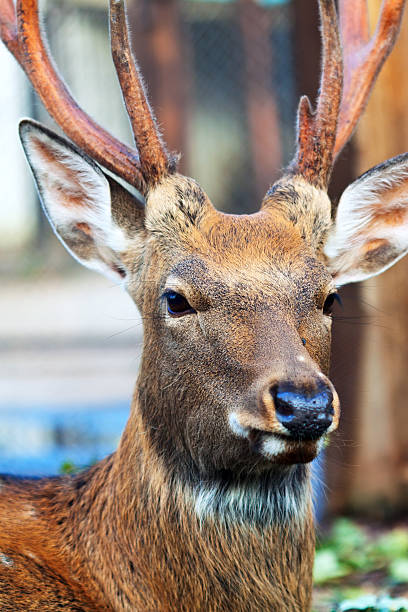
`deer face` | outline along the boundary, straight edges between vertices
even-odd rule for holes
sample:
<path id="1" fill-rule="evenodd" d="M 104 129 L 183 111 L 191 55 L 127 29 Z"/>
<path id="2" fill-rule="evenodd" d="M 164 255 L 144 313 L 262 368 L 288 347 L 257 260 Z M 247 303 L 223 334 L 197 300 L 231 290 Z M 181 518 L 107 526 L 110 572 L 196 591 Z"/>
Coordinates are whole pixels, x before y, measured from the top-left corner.
<path id="1" fill-rule="evenodd" d="M 336 290 L 331 275 L 308 243 L 280 205 L 274 210 L 272 196 L 261 212 L 248 216 L 225 215 L 216 211 L 196 183 L 176 175 L 165 180 L 152 191 L 147 200 L 146 227 L 149 232 L 141 275 L 129 288 L 143 315 L 147 347 L 142 366 L 141 383 L 149 397 L 153 395 L 166 406 L 154 413 L 147 409 L 143 419 L 151 424 L 159 448 L 163 448 L 169 435 L 180 451 L 185 448 L 199 469 L 241 469 L 245 466 L 309 461 L 315 457 L 326 434 L 337 426 L 339 409 L 336 393 L 326 376 L 329 365 L 331 319 L 327 304 Z"/>

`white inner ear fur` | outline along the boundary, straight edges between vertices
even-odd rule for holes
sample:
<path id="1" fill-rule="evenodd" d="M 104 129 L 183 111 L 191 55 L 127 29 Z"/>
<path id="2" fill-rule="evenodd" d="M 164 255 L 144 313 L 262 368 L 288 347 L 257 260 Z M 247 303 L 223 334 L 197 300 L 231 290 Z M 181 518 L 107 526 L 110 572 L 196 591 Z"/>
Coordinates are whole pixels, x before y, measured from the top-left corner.
<path id="1" fill-rule="evenodd" d="M 118 281 L 118 274 L 103 261 L 98 259 L 83 259 L 67 243 L 67 237 L 74 229 L 82 229 L 93 241 L 99 252 L 110 250 L 119 253 L 125 249 L 126 237 L 123 231 L 113 220 L 111 214 L 111 197 L 109 184 L 103 173 L 92 161 L 87 159 L 59 140 L 53 138 L 32 124 L 23 125 L 21 131 L 22 142 L 38 186 L 43 206 L 54 230 L 65 246 L 75 258 L 88 267 L 95 269 Z"/>
<path id="2" fill-rule="evenodd" d="M 339 203 L 336 219 L 325 246 L 324 251 L 329 260 L 328 264 L 337 284 L 341 285 L 350 282 L 357 282 L 381 273 L 405 255 L 408 250 L 408 153 L 388 161 L 372 169 L 354 182 L 344 192 Z M 370 270 L 364 269 L 364 256 L 382 245 L 390 245 L 390 259 L 379 261 L 378 266 Z"/>

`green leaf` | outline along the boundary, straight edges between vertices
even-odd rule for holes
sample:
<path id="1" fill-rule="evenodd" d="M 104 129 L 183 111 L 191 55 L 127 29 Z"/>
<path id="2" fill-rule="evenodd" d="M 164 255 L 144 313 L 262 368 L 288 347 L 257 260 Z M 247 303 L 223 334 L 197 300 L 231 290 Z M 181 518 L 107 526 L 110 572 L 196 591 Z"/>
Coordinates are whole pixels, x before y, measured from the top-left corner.
<path id="1" fill-rule="evenodd" d="M 390 577 L 395 581 L 399 583 L 408 583 L 408 558 L 397 558 L 390 563 L 389 570 Z"/>
<path id="2" fill-rule="evenodd" d="M 333 544 L 342 556 L 346 556 L 352 552 L 357 550 L 360 551 L 367 543 L 367 537 L 363 530 L 357 525 L 348 519 L 343 518 L 337 520 L 334 524 L 332 531 L 331 538 L 330 538 Z"/>
<path id="3" fill-rule="evenodd" d="M 66 460 L 61 465 L 59 470 L 61 474 L 70 475 L 77 473 L 80 469 L 79 467 L 75 465 L 72 461 Z"/>
<path id="4" fill-rule="evenodd" d="M 347 567 L 339 562 L 337 557 L 334 551 L 329 549 L 316 551 L 314 570 L 314 580 L 316 584 L 322 584 L 326 582 L 340 578 L 350 573 Z"/>
<path id="5" fill-rule="evenodd" d="M 402 529 L 395 529 L 381 536 L 374 544 L 372 548 L 373 554 L 378 556 L 384 559 L 391 560 L 397 557 L 408 557 L 408 530 Z"/>

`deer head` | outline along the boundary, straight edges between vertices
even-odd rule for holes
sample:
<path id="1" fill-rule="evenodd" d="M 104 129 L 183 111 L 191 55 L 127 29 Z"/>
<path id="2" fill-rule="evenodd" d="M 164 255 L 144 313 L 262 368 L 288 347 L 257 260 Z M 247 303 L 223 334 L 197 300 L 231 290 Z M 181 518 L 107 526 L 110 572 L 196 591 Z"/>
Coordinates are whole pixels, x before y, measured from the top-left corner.
<path id="1" fill-rule="evenodd" d="M 112 52 L 138 150 L 134 151 L 115 141 L 78 108 L 55 71 L 41 40 L 36 0 L 18 1 L 16 15 L 11 0 L 3 0 L 2 37 L 27 73 L 51 113 L 76 147 L 32 120 L 20 123 L 21 140 L 40 193 L 43 208 L 57 236 L 76 259 L 122 283 L 140 310 L 144 323 L 144 348 L 134 410 L 148 435 L 148 442 L 174 471 L 205 478 L 218 474 L 259 473 L 313 460 L 339 421 L 339 400 L 329 377 L 331 310 L 339 285 L 372 277 L 393 264 L 408 251 L 408 155 L 399 156 L 367 172 L 344 191 L 336 212 L 328 197 L 327 188 L 335 159 L 351 135 L 376 76 L 396 37 L 404 4 L 402 0 L 384 1 L 376 33 L 369 39 L 367 11 L 363 0 L 353 3 L 340 2 L 339 24 L 333 0 L 320 0 L 323 52 L 321 87 L 315 112 L 306 97 L 301 98 L 298 114 L 298 147 L 293 161 L 280 180 L 270 187 L 257 214 L 236 216 L 218 213 L 196 181 L 176 173 L 176 158 L 167 152 L 145 94 L 143 84 L 130 50 L 123 0 L 110 0 Z M 95 161 L 136 186 L 145 199 L 143 204 L 102 170 Z"/>

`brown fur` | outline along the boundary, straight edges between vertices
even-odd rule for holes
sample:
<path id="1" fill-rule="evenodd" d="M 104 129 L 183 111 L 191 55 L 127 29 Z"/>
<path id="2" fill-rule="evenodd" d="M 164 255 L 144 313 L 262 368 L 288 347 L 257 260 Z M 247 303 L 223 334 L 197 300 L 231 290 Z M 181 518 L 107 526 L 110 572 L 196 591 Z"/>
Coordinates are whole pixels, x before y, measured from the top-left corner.
<path id="1" fill-rule="evenodd" d="M 266 610 L 304 612 L 310 607 L 314 538 L 308 470 L 302 464 L 317 456 L 317 441 L 287 442 L 279 457 L 267 457 L 260 452 L 263 436 L 281 432 L 268 387 L 283 378 L 313 389 L 329 364 L 330 322 L 320 309 L 333 284 L 316 250 L 326 229 L 326 208 L 319 202 L 322 192 L 298 189 L 302 179 L 294 179 L 284 188 L 312 201 L 317 219 L 294 212 L 280 190 L 269 194 L 267 204 L 258 214 L 238 217 L 217 212 L 195 181 L 176 175 L 167 178 L 149 193 L 145 214 L 122 188 L 111 181 L 113 217 L 129 238 L 127 251 L 117 256 L 127 276 L 129 291 L 144 316 L 145 336 L 141 370 L 135 393 L 130 418 L 117 452 L 79 476 L 32 481 L 4 478 L 0 492 L 0 572 L 0 608 L 6 610 L 206 610 Z M 184 294 L 199 314 L 168 320 L 161 295 L 167 284 Z M 254 429 L 248 440 L 235 436 L 227 423 L 230 410 L 237 410 L 243 425 Z M 214 509 L 200 514 L 198 500 L 204 488 L 221 491 Z M 234 490 L 246 500 L 245 510 L 223 508 L 223 500 Z M 291 512 L 278 508 L 285 489 L 295 502 Z M 63 237 L 72 250 L 81 249 L 68 230 Z M 261 510 L 251 507 L 251 496 L 259 497 Z M 335 426 L 338 419 L 338 401 L 335 395 Z"/>
<path id="2" fill-rule="evenodd" d="M 310 560 L 313 555 L 313 536 L 311 515 L 301 533 L 295 528 L 208 524 L 201 527 L 191 510 L 174 497 L 165 483 L 152 483 L 143 477 L 145 471 L 150 472 L 152 466 L 144 466 L 140 455 L 138 465 L 119 465 L 118 460 L 127 439 L 126 435 L 116 456 L 107 459 L 87 474 L 72 478 L 29 483 L 4 483 L 1 512 L 8 512 L 8 521 L 2 525 L 1 549 L 13 565 L 7 566 L 0 561 L 0 602 L 2 610 L 167 610 L 290 610 L 302 612 L 309 607 L 311 584 Z M 132 456 L 135 452 L 133 432 L 129 424 L 127 434 L 132 434 Z M 12 496 L 13 503 L 4 503 L 4 496 Z M 23 511 L 29 502 L 31 512 Z"/>

